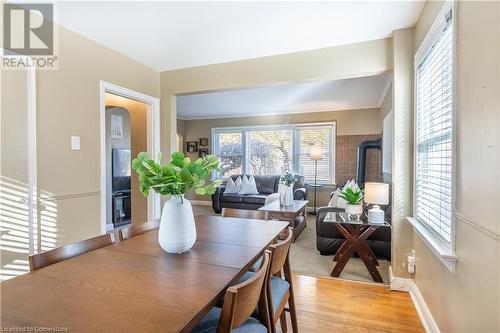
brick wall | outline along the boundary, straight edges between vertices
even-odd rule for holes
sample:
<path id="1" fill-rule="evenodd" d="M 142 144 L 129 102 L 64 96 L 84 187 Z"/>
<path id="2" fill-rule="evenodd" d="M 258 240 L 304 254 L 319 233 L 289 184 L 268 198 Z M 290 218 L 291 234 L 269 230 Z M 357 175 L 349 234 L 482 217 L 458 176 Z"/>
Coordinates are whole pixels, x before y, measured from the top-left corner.
<path id="1" fill-rule="evenodd" d="M 335 173 L 337 186 L 342 186 L 347 181 L 351 179 L 356 179 L 357 165 L 357 151 L 358 147 L 363 141 L 380 139 L 381 135 L 342 135 L 336 137 L 336 166 Z M 382 182 L 382 172 L 381 151 L 376 149 L 370 149 L 367 151 L 366 166 L 366 182 Z"/>

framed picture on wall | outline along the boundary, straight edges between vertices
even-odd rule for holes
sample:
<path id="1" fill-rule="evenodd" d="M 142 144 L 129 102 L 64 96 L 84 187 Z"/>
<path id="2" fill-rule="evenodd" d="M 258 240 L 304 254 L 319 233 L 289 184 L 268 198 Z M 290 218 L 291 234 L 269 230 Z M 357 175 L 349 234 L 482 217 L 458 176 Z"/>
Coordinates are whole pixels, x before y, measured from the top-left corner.
<path id="1" fill-rule="evenodd" d="M 200 148 L 199 151 L 199 157 L 204 157 L 208 155 L 209 153 L 209 149 L 207 148 Z"/>
<path id="2" fill-rule="evenodd" d="M 190 153 L 198 152 L 198 142 L 196 141 L 187 141 L 187 152 Z"/>
<path id="3" fill-rule="evenodd" d="M 208 146 L 208 138 L 200 138 L 199 140 L 200 146 Z"/>

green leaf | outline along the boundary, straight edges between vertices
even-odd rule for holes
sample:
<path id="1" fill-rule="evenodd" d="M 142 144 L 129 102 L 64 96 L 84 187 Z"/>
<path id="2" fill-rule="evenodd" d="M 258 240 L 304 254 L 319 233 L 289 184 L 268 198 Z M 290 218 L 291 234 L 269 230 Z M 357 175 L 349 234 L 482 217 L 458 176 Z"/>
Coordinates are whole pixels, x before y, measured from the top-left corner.
<path id="1" fill-rule="evenodd" d="M 206 189 L 202 187 L 198 187 L 200 188 L 196 188 L 195 193 L 199 195 L 203 195 L 207 194 L 206 191 Z"/>
<path id="2" fill-rule="evenodd" d="M 175 160 L 179 161 L 182 161 L 185 157 L 185 155 L 181 152 L 174 152 L 171 156 L 172 160 L 177 161 Z"/>
<path id="3" fill-rule="evenodd" d="M 181 152 L 176 152 L 172 154 L 172 160 L 165 165 L 161 165 L 162 154 L 157 154 L 157 161 L 152 160 L 146 152 L 141 152 L 132 162 L 132 167 L 139 176 L 139 189 L 146 197 L 152 189 L 162 195 L 177 195 L 185 193 L 194 186 L 196 193 L 200 195 L 213 194 L 218 186 L 222 183 L 222 180 L 218 180 L 205 186 L 205 179 L 215 170 L 219 170 L 219 162 L 217 157 L 212 155 L 192 161 Z"/>

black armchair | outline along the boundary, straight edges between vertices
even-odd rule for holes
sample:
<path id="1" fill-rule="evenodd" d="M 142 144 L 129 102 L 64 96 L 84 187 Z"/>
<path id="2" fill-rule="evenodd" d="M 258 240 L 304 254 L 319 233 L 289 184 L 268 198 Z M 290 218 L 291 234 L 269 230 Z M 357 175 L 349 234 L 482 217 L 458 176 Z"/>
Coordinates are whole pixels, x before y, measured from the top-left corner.
<path id="1" fill-rule="evenodd" d="M 294 190 L 294 200 L 306 200 L 307 196 L 307 191 L 305 187 L 301 187 Z"/>

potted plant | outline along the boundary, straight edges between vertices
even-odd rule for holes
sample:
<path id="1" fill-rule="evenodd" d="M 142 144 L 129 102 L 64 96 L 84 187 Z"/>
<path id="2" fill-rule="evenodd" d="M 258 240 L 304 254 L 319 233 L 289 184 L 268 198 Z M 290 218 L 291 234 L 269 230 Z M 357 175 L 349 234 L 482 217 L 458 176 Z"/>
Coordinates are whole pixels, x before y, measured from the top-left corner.
<path id="1" fill-rule="evenodd" d="M 150 159 L 148 153 L 142 152 L 132 161 L 132 168 L 139 174 L 140 191 L 147 197 L 152 190 L 161 195 L 171 196 L 164 204 L 162 211 L 158 236 L 160 246 L 169 253 L 181 253 L 190 249 L 196 241 L 196 230 L 193 211 L 190 203 L 183 195 L 193 187 L 198 195 L 209 195 L 213 194 L 222 181 L 218 180 L 206 184 L 205 180 L 213 171 L 219 169 L 219 163 L 216 155 L 208 155 L 193 162 L 181 152 L 176 152 L 171 155 L 171 161 L 167 164 L 161 165 L 161 154 L 157 157 L 157 161 Z"/>
<path id="2" fill-rule="evenodd" d="M 363 200 L 363 192 L 355 182 L 352 186 L 345 186 L 340 193 L 339 197 L 345 200 L 347 204 L 346 205 L 345 212 L 350 218 L 350 214 L 357 215 L 358 219 L 360 214 L 362 214 L 363 210 L 362 202 Z"/>
<path id="3" fill-rule="evenodd" d="M 285 206 L 289 206 L 292 205 L 293 201 L 293 186 L 299 179 L 299 177 L 291 172 L 290 171 L 286 171 L 280 178 L 280 183 L 283 187 L 284 185 L 284 190 L 280 192 L 280 204 Z"/>

